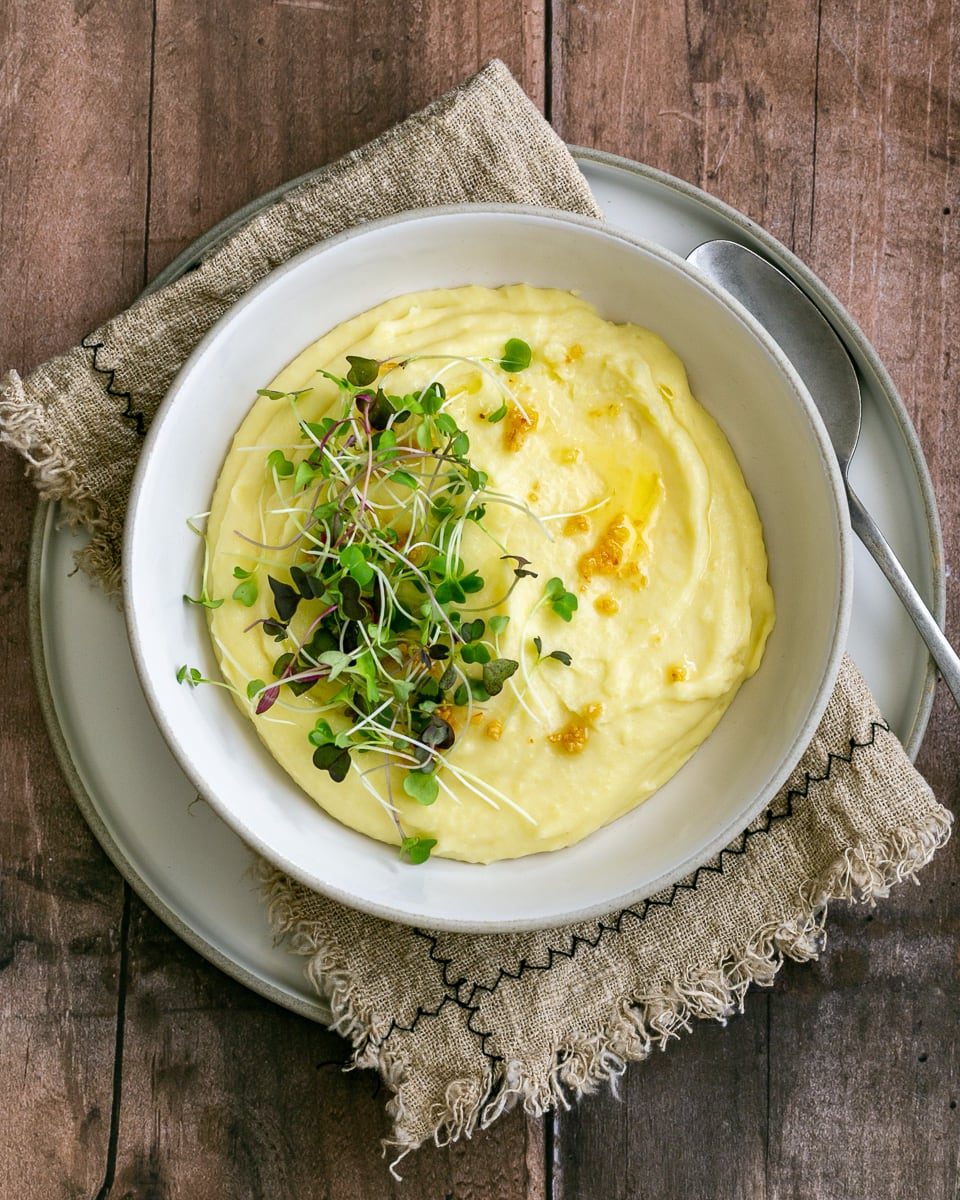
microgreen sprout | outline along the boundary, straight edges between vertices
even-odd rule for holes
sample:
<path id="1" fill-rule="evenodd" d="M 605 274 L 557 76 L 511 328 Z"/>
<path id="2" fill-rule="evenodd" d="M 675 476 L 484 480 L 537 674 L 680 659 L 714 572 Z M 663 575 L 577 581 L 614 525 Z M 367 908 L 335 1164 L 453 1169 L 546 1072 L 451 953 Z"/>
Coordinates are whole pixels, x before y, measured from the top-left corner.
<path id="1" fill-rule="evenodd" d="M 520 338 L 511 338 L 506 342 L 499 364 L 504 371 L 511 373 L 519 372 L 529 367 L 532 357 L 531 347 Z"/>
<path id="2" fill-rule="evenodd" d="M 545 597 L 549 600 L 552 611 L 566 622 L 570 622 L 574 613 L 578 607 L 578 599 L 574 594 L 566 590 L 562 580 L 558 577 L 554 577 L 547 581 L 545 589 Z"/>
<path id="3" fill-rule="evenodd" d="M 205 588 L 202 589 L 199 597 L 192 597 L 184 593 L 183 600 L 188 603 L 210 609 L 217 609 L 224 603 L 223 599 L 217 599 L 209 598 Z"/>
<path id="4" fill-rule="evenodd" d="M 396 361 L 349 355 L 345 375 L 317 372 L 337 387 L 337 398 L 328 416 L 306 421 L 297 402 L 313 389 L 290 393 L 260 388 L 258 395 L 291 403 L 303 446 L 263 447 L 269 512 L 283 515 L 293 531 L 277 544 L 268 545 L 263 507 L 257 533 L 235 531 L 253 549 L 247 566 L 235 565 L 232 601 L 250 609 L 263 596 L 271 607 L 249 625 L 277 643 L 269 678 L 246 681 L 246 702 L 263 719 L 274 705 L 291 709 L 290 696 L 317 716 L 307 736 L 315 766 L 337 784 L 352 772 L 389 813 L 400 835 L 401 855 L 411 863 L 424 863 L 437 842 L 402 828 L 393 788 L 398 771 L 403 795 L 422 807 L 437 804 L 441 793 L 459 803 L 454 783 L 497 810 L 504 804 L 532 822 L 530 815 L 492 785 L 449 760 L 458 740 L 470 727 L 475 708 L 501 693 L 519 670 L 529 688 L 523 648 L 529 615 L 519 635 L 520 660 L 504 656 L 499 642 L 510 620 L 501 610 L 515 588 L 538 575 L 527 558 L 510 553 L 484 526 L 488 504 L 506 505 L 525 515 L 552 541 L 548 527 L 523 501 L 490 489 L 488 475 L 470 460 L 470 438 L 449 409 L 452 398 L 442 380 L 456 364 L 470 364 L 495 382 L 505 401 L 485 419 L 496 424 L 516 401 L 497 370 L 510 374 L 525 370 L 533 360 L 529 344 L 511 337 L 497 359 L 429 354 Z M 501 596 L 464 556 L 464 532 L 474 526 L 500 546 L 513 578 Z M 444 361 L 426 384 L 402 395 L 386 389 L 389 375 L 417 357 Z M 557 578 L 549 580 L 533 612 L 547 605 L 565 621 L 570 621 L 578 601 Z M 210 681 L 186 664 L 177 671 L 177 680 L 192 687 Z M 560 649 L 543 656 L 540 637 L 536 638 L 537 665 L 547 657 L 569 666 L 570 656 Z M 189 602 L 216 609 L 225 601 L 210 598 L 205 589 Z M 387 783 L 384 797 L 374 784 L 381 770 Z"/>

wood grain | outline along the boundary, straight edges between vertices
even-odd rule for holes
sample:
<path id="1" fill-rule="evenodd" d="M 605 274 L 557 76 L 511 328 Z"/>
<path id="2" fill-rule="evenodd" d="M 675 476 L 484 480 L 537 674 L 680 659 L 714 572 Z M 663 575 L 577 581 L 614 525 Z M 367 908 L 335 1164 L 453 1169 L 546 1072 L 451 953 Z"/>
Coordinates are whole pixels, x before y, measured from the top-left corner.
<path id="1" fill-rule="evenodd" d="M 562 0 L 555 14 L 553 118 L 564 137 L 605 146 L 689 179 L 748 213 L 795 249 L 832 287 L 873 339 L 917 423 L 940 502 L 949 562 L 960 552 L 960 470 L 951 451 L 958 438 L 955 295 L 958 281 L 956 133 L 957 10 L 948 3 L 842 3 L 627 5 Z M 960 1052 L 957 1028 L 960 855 L 954 842 L 923 875 L 921 889 L 901 888 L 875 915 L 838 908 L 831 923 L 830 947 L 818 966 L 787 966 L 772 994 L 751 993 L 745 1014 L 723 1033 L 701 1027 L 662 1059 L 632 1068 L 623 1084 L 626 1110 L 639 1116 L 627 1129 L 623 1108 L 610 1098 L 595 1099 L 559 1121 L 556 1195 L 564 1200 L 601 1195 L 684 1197 L 955 1197 L 960 1183 L 958 1163 Z M 920 762 L 941 798 L 955 809 L 960 768 L 958 714 L 948 696 L 939 696 Z M 957 639 L 957 584 L 950 580 L 949 628 Z M 726 1055 L 734 1037 L 754 1052 Z"/>
<path id="2" fill-rule="evenodd" d="M 6 452 L 0 458 L 0 705 L 0 849 L 3 881 L 0 945 L 0 1195 L 27 1197 L 94 1196 L 102 1181 L 109 1139 L 120 954 L 122 883 L 89 834 L 54 763 L 31 680 L 24 578 L 34 499 L 19 462 Z M 14 0 L 0 6 L 0 176 L 0 363 L 25 369 L 58 349 L 69 347 L 102 317 L 131 300 L 142 284 L 149 12 L 131 10 L 120 1 L 55 7 Z"/>
<path id="3" fill-rule="evenodd" d="M 157 14 L 149 260 L 151 275 L 220 218 L 274 186 L 337 157 L 373 137 L 465 78 L 491 57 L 502 56 L 536 104 L 543 106 L 543 0 L 485 0 L 460 7 L 437 0 L 385 0 L 364 4 L 285 0 L 273 4 L 257 0 L 159 0 Z"/>

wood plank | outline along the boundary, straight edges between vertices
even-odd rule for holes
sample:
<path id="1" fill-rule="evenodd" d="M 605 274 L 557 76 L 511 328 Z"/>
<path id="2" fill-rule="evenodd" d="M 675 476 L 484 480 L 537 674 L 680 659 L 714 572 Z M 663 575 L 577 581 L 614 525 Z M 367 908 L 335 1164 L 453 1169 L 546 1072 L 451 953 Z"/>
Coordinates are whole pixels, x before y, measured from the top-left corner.
<path id="1" fill-rule="evenodd" d="M 960 244 L 955 207 L 960 184 L 955 151 L 958 65 L 957 8 L 947 0 L 920 7 L 902 0 L 860 6 L 854 23 L 847 4 L 826 0 L 822 6 L 814 218 L 809 260 L 849 307 L 876 345 L 917 424 L 940 504 L 949 563 L 960 553 L 960 471 L 951 450 L 960 435 L 956 346 L 960 325 L 952 303 L 960 282 Z M 960 1003 L 960 846 L 955 839 L 923 874 L 921 888 L 901 888 L 873 914 L 842 910 L 832 923 L 829 953 L 817 967 L 787 971 L 771 1016 L 771 1170 L 782 1195 L 954 1198 L 960 1186 L 960 1044 L 956 1016 Z M 919 763 L 943 801 L 956 812 L 960 779 L 960 714 L 942 688 Z M 959 637 L 957 580 L 949 578 L 949 632 Z"/>
<path id="2" fill-rule="evenodd" d="M 25 574 L 34 498 L 18 460 L 0 453 L 0 691 L 4 713 L 0 731 L 0 843 L 2 847 L 3 911 L 0 935 L 0 1194 L 25 1197 L 94 1195 L 104 1177 L 111 1109 L 123 884 L 94 842 L 63 783 L 49 746 L 32 682 L 28 649 Z M 136 294 L 142 279 L 145 200 L 147 69 L 150 37 L 149 14 L 116 1 L 55 7 L 15 0 L 0 7 L 0 144 L 4 149 L 0 188 L 0 367 L 25 370 L 78 337 Z"/>
<path id="3" fill-rule="evenodd" d="M 776 11 L 762 4 L 706 4 L 606 3 L 602 0 L 554 0 L 552 124 L 566 140 L 631 157 L 695 183 L 737 207 L 803 254 L 810 220 L 816 63 L 817 7 L 813 1 L 777 5 Z"/>
<path id="4" fill-rule="evenodd" d="M 161 0 L 158 10 L 149 273 L 154 274 L 184 246 L 225 215 L 278 184 L 346 153 L 421 107 L 496 56 L 503 58 L 534 101 L 543 107 L 543 0 L 485 0 L 455 9 L 439 0 L 353 4 L 299 0 L 219 0 L 211 5 L 188 0 Z"/>
<path id="5" fill-rule="evenodd" d="M 342 1040 L 259 999 L 213 970 L 135 903 L 130 942 L 130 967 L 115 1189 L 117 1194 L 178 1196 L 212 1195 L 336 1197 L 398 1196 L 532 1198 L 545 1196 L 543 1125 L 516 1112 L 476 1139 L 444 1151 L 429 1148 L 403 1162 L 403 1188 L 391 1181 L 379 1144 L 388 1131 L 384 1096 L 371 1073 L 342 1074 L 332 1065 L 347 1053 Z M 207 5 L 194 0 L 160 0 L 157 11 L 152 148 L 149 260 L 152 273 L 212 222 L 277 183 L 362 143 L 497 54 L 505 56 L 536 99 L 542 100 L 542 9 L 538 3 L 488 0 L 461 12 L 436 1 L 355 5 L 244 2 Z"/>

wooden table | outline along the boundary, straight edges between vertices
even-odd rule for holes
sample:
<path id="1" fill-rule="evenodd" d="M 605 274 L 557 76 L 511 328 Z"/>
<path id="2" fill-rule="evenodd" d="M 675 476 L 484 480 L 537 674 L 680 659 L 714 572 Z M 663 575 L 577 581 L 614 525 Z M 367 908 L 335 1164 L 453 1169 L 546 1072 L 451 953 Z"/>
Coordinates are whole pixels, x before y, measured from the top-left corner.
<path id="1" fill-rule="evenodd" d="M 699 184 L 765 225 L 818 271 L 872 337 L 903 395 L 921 436 L 940 501 L 949 562 L 960 563 L 960 282 L 957 106 L 960 101 L 960 8 L 946 0 L 713 0 L 473 0 L 377 0 L 353 4 L 331 0 L 2 0 L 0 14 L 0 365 L 26 369 L 76 340 L 128 301 L 180 249 L 219 218 L 272 186 L 356 146 L 499 54 L 567 140 L 629 155 Z M 3 897 L 0 921 L 0 1192 L 6 1197 L 271 1197 L 590 1200 L 797 1197 L 936 1200 L 960 1195 L 960 983 L 960 849 L 956 840 L 923 875 L 921 888 L 904 886 L 874 912 L 837 910 L 821 962 L 785 968 L 772 992 L 755 992 L 726 1031 L 709 1023 L 625 1076 L 620 1103 L 605 1093 L 543 1121 L 516 1112 L 471 1142 L 407 1159 L 402 1190 L 388 1177 L 377 1143 L 388 1127 L 373 1075 L 337 1071 L 346 1046 L 336 1037 L 263 1001 L 214 970 L 170 934 L 123 885 L 80 819 L 50 754 L 29 672 L 24 571 L 34 496 L 12 454 L 0 455 L 0 797 Z M 960 720 L 948 696 L 941 693 L 919 762 L 943 801 L 955 808 L 960 770 Z M 950 593 L 953 638 L 960 637 L 955 578 Z"/>

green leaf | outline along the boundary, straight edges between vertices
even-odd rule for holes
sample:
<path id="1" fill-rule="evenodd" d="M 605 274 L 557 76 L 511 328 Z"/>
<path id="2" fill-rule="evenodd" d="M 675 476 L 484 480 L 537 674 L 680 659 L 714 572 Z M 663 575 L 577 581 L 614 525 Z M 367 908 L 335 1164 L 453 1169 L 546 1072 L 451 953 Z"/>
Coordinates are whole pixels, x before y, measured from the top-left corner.
<path id="1" fill-rule="evenodd" d="M 367 586 L 374 577 L 374 570 L 367 561 L 360 546 L 353 544 L 340 551 L 340 562 L 354 580 L 363 587 Z"/>
<path id="2" fill-rule="evenodd" d="M 233 577 L 241 580 L 249 578 L 253 575 L 253 571 L 247 571 L 238 565 L 234 567 Z"/>
<path id="3" fill-rule="evenodd" d="M 351 665 L 352 659 L 350 655 L 335 649 L 321 652 L 317 657 L 318 663 L 329 666 L 330 670 L 328 680 L 332 681 Z"/>
<path id="4" fill-rule="evenodd" d="M 351 620 L 363 620 L 366 615 L 366 610 L 361 601 L 361 591 L 360 584 L 350 574 L 339 581 L 340 606 L 345 616 Z"/>
<path id="5" fill-rule="evenodd" d="M 554 659 L 560 662 L 564 665 L 569 666 L 572 664 L 572 658 L 567 652 L 560 650 L 554 650 L 545 657 Z"/>
<path id="6" fill-rule="evenodd" d="M 492 633 L 499 634 L 503 632 L 507 626 L 510 619 L 509 615 L 501 614 L 489 618 L 488 624 Z"/>
<path id="7" fill-rule="evenodd" d="M 578 608 L 578 599 L 573 593 L 566 591 L 562 580 L 557 577 L 552 577 L 545 586 L 545 596 L 551 603 L 551 607 L 555 614 L 565 621 L 570 622 L 573 614 Z"/>
<path id="8" fill-rule="evenodd" d="M 355 668 L 364 680 L 365 686 L 365 694 L 368 704 L 375 705 L 380 701 L 380 694 L 377 682 L 377 667 L 371 652 L 368 648 L 356 659 Z"/>
<path id="9" fill-rule="evenodd" d="M 512 659 L 500 658 L 487 663 L 483 667 L 482 675 L 483 685 L 488 693 L 492 696 L 499 694 L 502 690 L 504 684 L 518 669 L 519 664 Z"/>
<path id="10" fill-rule="evenodd" d="M 328 722 L 324 719 L 318 719 L 314 728 L 308 734 L 308 740 L 313 747 L 318 747 L 335 743 L 336 736 Z"/>
<path id="11" fill-rule="evenodd" d="M 458 579 L 460 586 L 464 593 L 470 594 L 481 591 L 485 585 L 484 579 L 474 570 Z"/>
<path id="12" fill-rule="evenodd" d="M 278 477 L 283 478 L 288 477 L 294 473 L 294 467 L 281 450 L 275 449 L 269 453 L 266 460 L 268 468 L 275 471 Z"/>
<path id="13" fill-rule="evenodd" d="M 503 420 L 507 414 L 508 410 L 507 402 L 503 402 L 500 407 L 486 417 L 487 422 L 491 424 L 496 424 Z"/>
<path id="14" fill-rule="evenodd" d="M 378 388 L 371 403 L 367 406 L 367 418 L 371 428 L 380 431 L 384 431 L 394 411 L 391 402 L 382 389 Z"/>
<path id="15" fill-rule="evenodd" d="M 321 368 L 318 368 L 316 373 L 334 383 L 341 389 L 347 389 L 349 385 L 345 379 L 334 375 L 327 371 Z"/>
<path id="16" fill-rule="evenodd" d="M 453 437 L 459 432 L 459 428 L 453 416 L 448 413 L 439 413 L 435 419 L 435 425 L 442 433 L 448 436 Z"/>
<path id="17" fill-rule="evenodd" d="M 252 578 L 249 578 L 238 584 L 233 593 L 233 599 L 237 601 L 246 607 L 251 607 L 256 601 L 258 597 L 258 586 L 256 580 Z"/>
<path id="18" fill-rule="evenodd" d="M 437 844 L 437 840 L 418 836 L 403 836 L 401 843 L 401 855 L 406 857 L 412 865 L 420 865 L 428 860 L 431 852 Z"/>
<path id="19" fill-rule="evenodd" d="M 279 656 L 274 663 L 272 668 L 272 672 L 275 678 L 281 678 L 294 657 L 293 653 L 287 652 Z"/>
<path id="20" fill-rule="evenodd" d="M 318 473 L 318 469 L 310 465 L 307 460 L 303 460 L 297 465 L 294 481 L 294 487 L 297 492 L 302 491 L 312 483 Z"/>
<path id="21" fill-rule="evenodd" d="M 433 446 L 433 438 L 430 420 L 423 420 L 416 426 L 416 440 L 419 448 L 425 451 L 430 451 Z"/>
<path id="22" fill-rule="evenodd" d="M 438 412 L 446 397 L 445 387 L 438 382 L 433 382 L 421 394 L 419 398 L 420 405 L 424 413 L 432 415 Z"/>
<path id="23" fill-rule="evenodd" d="M 334 782 L 342 782 L 349 771 L 351 762 L 349 750 L 332 744 L 326 744 L 316 748 L 313 755 L 314 765 L 319 769 L 327 771 Z"/>
<path id="24" fill-rule="evenodd" d="M 258 388 L 256 394 L 259 396 L 275 400 L 283 399 L 288 394 L 284 392 L 262 388 Z"/>
<path id="25" fill-rule="evenodd" d="M 491 657 L 489 650 L 483 643 L 475 643 L 465 645 L 461 647 L 461 659 L 466 663 L 486 664 L 490 661 Z"/>
<path id="26" fill-rule="evenodd" d="M 195 598 L 184 593 L 183 600 L 191 604 L 203 607 L 209 609 L 217 609 L 224 603 L 224 599 L 212 599 L 208 597 L 204 590 L 199 597 Z"/>
<path id="27" fill-rule="evenodd" d="M 268 583 L 273 594 L 276 611 L 281 622 L 288 622 L 297 610 L 301 597 L 295 588 L 268 575 Z"/>
<path id="28" fill-rule="evenodd" d="M 439 584 L 435 592 L 436 600 L 440 605 L 452 602 L 459 603 L 464 603 L 466 599 L 466 593 L 460 582 L 448 579 Z"/>
<path id="29" fill-rule="evenodd" d="M 253 679 L 248 682 L 246 689 L 247 698 L 252 700 L 257 693 L 263 691 L 266 686 L 265 681 L 258 679 Z"/>
<path id="30" fill-rule="evenodd" d="M 542 639 L 538 636 L 533 637 L 533 643 L 535 647 L 537 652 L 538 658 L 542 656 L 543 647 L 542 644 Z"/>
<path id="31" fill-rule="evenodd" d="M 348 383 L 362 387 L 371 383 L 376 379 L 379 372 L 379 364 L 376 360 L 354 355 L 346 355 L 346 361 L 351 365 L 346 377 Z"/>
<path id="32" fill-rule="evenodd" d="M 464 432 L 459 432 L 454 438 L 451 447 L 452 453 L 458 457 L 463 458 L 469 452 L 470 444 L 468 435 Z"/>
<path id="33" fill-rule="evenodd" d="M 430 774 L 424 774 L 418 771 L 413 771 L 406 774 L 403 781 L 403 791 L 418 803 L 425 806 L 431 805 L 436 801 L 439 791 L 436 779 Z"/>
<path id="34" fill-rule="evenodd" d="M 518 338 L 511 338 L 506 342 L 500 362 L 500 366 L 503 370 L 510 373 L 516 373 L 529 367 L 532 357 L 530 346 L 524 341 Z"/>
<path id="35" fill-rule="evenodd" d="M 390 474 L 389 478 L 391 481 L 414 490 L 418 489 L 420 485 L 416 477 L 409 472 L 402 470 L 398 470 Z"/>
<path id="36" fill-rule="evenodd" d="M 196 687 L 200 683 L 204 681 L 201 672 L 196 668 L 192 668 L 185 664 L 176 671 L 176 679 L 179 684 L 186 682 L 192 687 Z"/>

